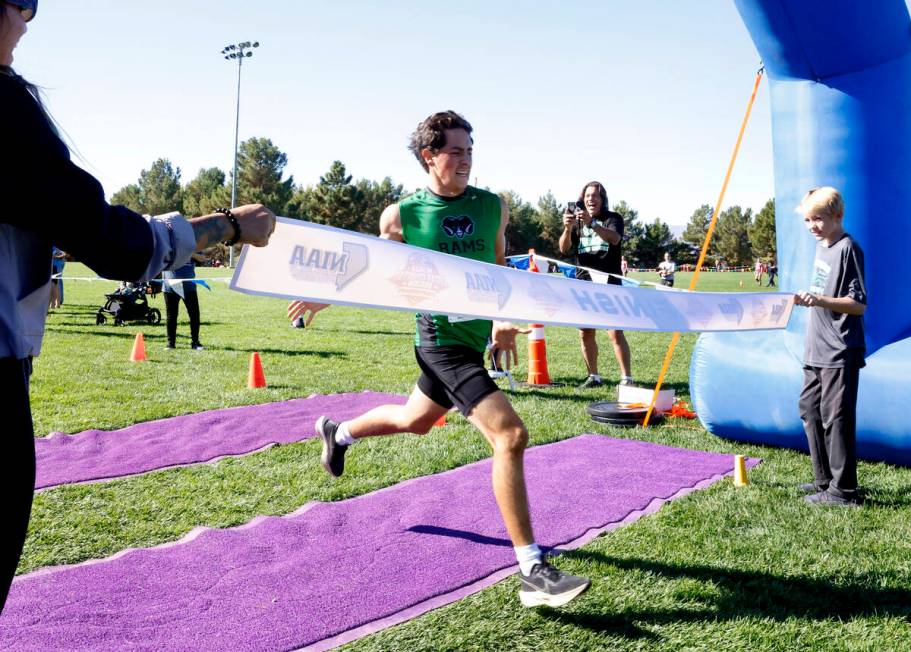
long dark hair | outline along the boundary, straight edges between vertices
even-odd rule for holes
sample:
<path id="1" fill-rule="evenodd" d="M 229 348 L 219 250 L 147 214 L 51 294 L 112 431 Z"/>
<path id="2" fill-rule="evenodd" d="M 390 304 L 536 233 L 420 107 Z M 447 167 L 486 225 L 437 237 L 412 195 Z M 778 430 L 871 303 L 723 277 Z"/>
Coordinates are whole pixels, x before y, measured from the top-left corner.
<path id="1" fill-rule="evenodd" d="M 54 134 L 60 138 L 60 130 L 55 121 L 47 110 L 41 96 L 40 89 L 34 84 L 30 82 L 15 72 L 11 67 L 0 65 L 0 74 L 8 77 L 21 86 L 32 96 L 47 124 Z"/>
<path id="2" fill-rule="evenodd" d="M 586 190 L 590 187 L 594 187 L 598 189 L 602 204 L 599 215 L 606 215 L 609 211 L 609 207 L 607 194 L 603 184 L 597 181 L 591 181 L 585 185 L 579 195 L 578 204 L 580 207 L 584 207 L 584 198 Z M 593 218 L 599 217 L 597 215 L 590 216 Z"/>
<path id="3" fill-rule="evenodd" d="M 0 75 L 8 77 L 20 85 L 32 96 L 45 120 L 49 127 L 58 138 L 60 137 L 60 130 L 50 114 L 49 114 L 41 97 L 40 89 L 34 84 L 28 81 L 16 73 L 14 69 L 9 66 L 0 65 Z M 5 12 L 0 11 L 0 26 L 5 19 Z M 0 5 L 6 4 L 0 0 Z"/>

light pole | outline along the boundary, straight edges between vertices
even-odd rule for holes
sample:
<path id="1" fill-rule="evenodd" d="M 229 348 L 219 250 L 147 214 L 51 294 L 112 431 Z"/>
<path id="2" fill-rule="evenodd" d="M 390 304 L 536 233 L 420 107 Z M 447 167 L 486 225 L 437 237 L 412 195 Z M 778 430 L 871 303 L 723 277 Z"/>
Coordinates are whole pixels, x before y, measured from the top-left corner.
<path id="1" fill-rule="evenodd" d="M 243 58 L 253 56 L 252 48 L 259 48 L 259 41 L 253 42 L 248 41 L 229 45 L 224 47 L 221 53 L 226 60 L 236 59 L 238 63 L 238 72 L 235 132 L 234 157 L 232 187 L 231 208 L 236 208 L 237 178 L 237 167 L 239 124 L 240 92 L 241 73 Z M 229 267 L 234 267 L 234 247 L 229 247 Z"/>

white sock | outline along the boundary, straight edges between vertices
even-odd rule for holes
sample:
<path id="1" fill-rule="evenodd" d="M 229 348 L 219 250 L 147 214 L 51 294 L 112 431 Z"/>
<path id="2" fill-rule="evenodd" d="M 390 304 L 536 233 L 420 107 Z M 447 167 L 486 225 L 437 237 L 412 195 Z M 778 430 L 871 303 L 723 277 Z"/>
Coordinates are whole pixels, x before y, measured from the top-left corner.
<path id="1" fill-rule="evenodd" d="M 534 565 L 541 562 L 542 555 L 537 543 L 533 543 L 526 546 L 515 546 L 514 549 L 516 557 L 523 575 L 529 575 Z"/>
<path id="2" fill-rule="evenodd" d="M 621 382 L 627 381 L 629 382 L 633 382 L 633 377 L 631 376 L 624 376 L 622 375 L 620 381 L 621 379 Z"/>
<path id="3" fill-rule="evenodd" d="M 589 374 L 589 377 L 597 381 L 601 381 L 601 377 L 600 374 L 594 373 L 593 374 Z"/>
<path id="4" fill-rule="evenodd" d="M 354 444 L 357 440 L 349 433 L 348 422 L 346 421 L 339 424 L 335 434 L 335 440 L 338 445 L 348 446 Z"/>

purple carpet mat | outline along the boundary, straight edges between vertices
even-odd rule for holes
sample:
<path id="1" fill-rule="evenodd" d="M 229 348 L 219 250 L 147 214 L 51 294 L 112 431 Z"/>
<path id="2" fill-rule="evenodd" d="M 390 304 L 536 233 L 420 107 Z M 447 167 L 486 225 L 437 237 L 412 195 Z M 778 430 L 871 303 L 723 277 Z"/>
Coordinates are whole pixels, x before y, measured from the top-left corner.
<path id="1" fill-rule="evenodd" d="M 208 411 L 141 423 L 114 431 L 89 430 L 73 435 L 57 433 L 36 440 L 36 489 L 40 490 L 64 484 L 92 482 L 139 474 L 161 469 L 215 461 L 224 457 L 248 454 L 274 445 L 298 442 L 314 436 L 314 424 L 319 415 L 328 414 L 339 420 L 352 418 L 374 407 L 389 403 L 403 404 L 408 397 L 374 392 L 361 392 L 333 395 L 315 395 L 308 398 Z"/>
<path id="2" fill-rule="evenodd" d="M 334 503 L 309 503 L 285 517 L 258 517 L 246 525 L 230 529 L 196 528 L 181 540 L 154 548 L 126 550 L 108 559 L 45 569 L 15 579 L 0 625 L 0 650 L 251 650 L 328 649 L 403 621 L 491 585 L 515 571 L 514 557 L 490 489 L 489 459 L 437 475 L 418 478 L 362 496 Z M 733 471 L 733 456 L 592 435 L 582 436 L 529 450 L 525 461 L 537 540 L 542 546 L 578 547 L 603 532 L 657 510 L 662 503 L 708 485 Z"/>

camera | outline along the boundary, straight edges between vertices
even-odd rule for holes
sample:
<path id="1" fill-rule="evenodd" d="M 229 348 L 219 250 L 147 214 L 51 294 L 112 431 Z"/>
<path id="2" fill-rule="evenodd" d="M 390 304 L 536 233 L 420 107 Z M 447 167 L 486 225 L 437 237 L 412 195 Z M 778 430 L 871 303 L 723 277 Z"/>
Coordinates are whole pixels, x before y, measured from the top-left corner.
<path id="1" fill-rule="evenodd" d="M 576 209 L 580 208 L 577 201 L 573 200 L 573 201 L 568 202 L 566 208 L 566 212 L 573 214 L 575 214 Z"/>

